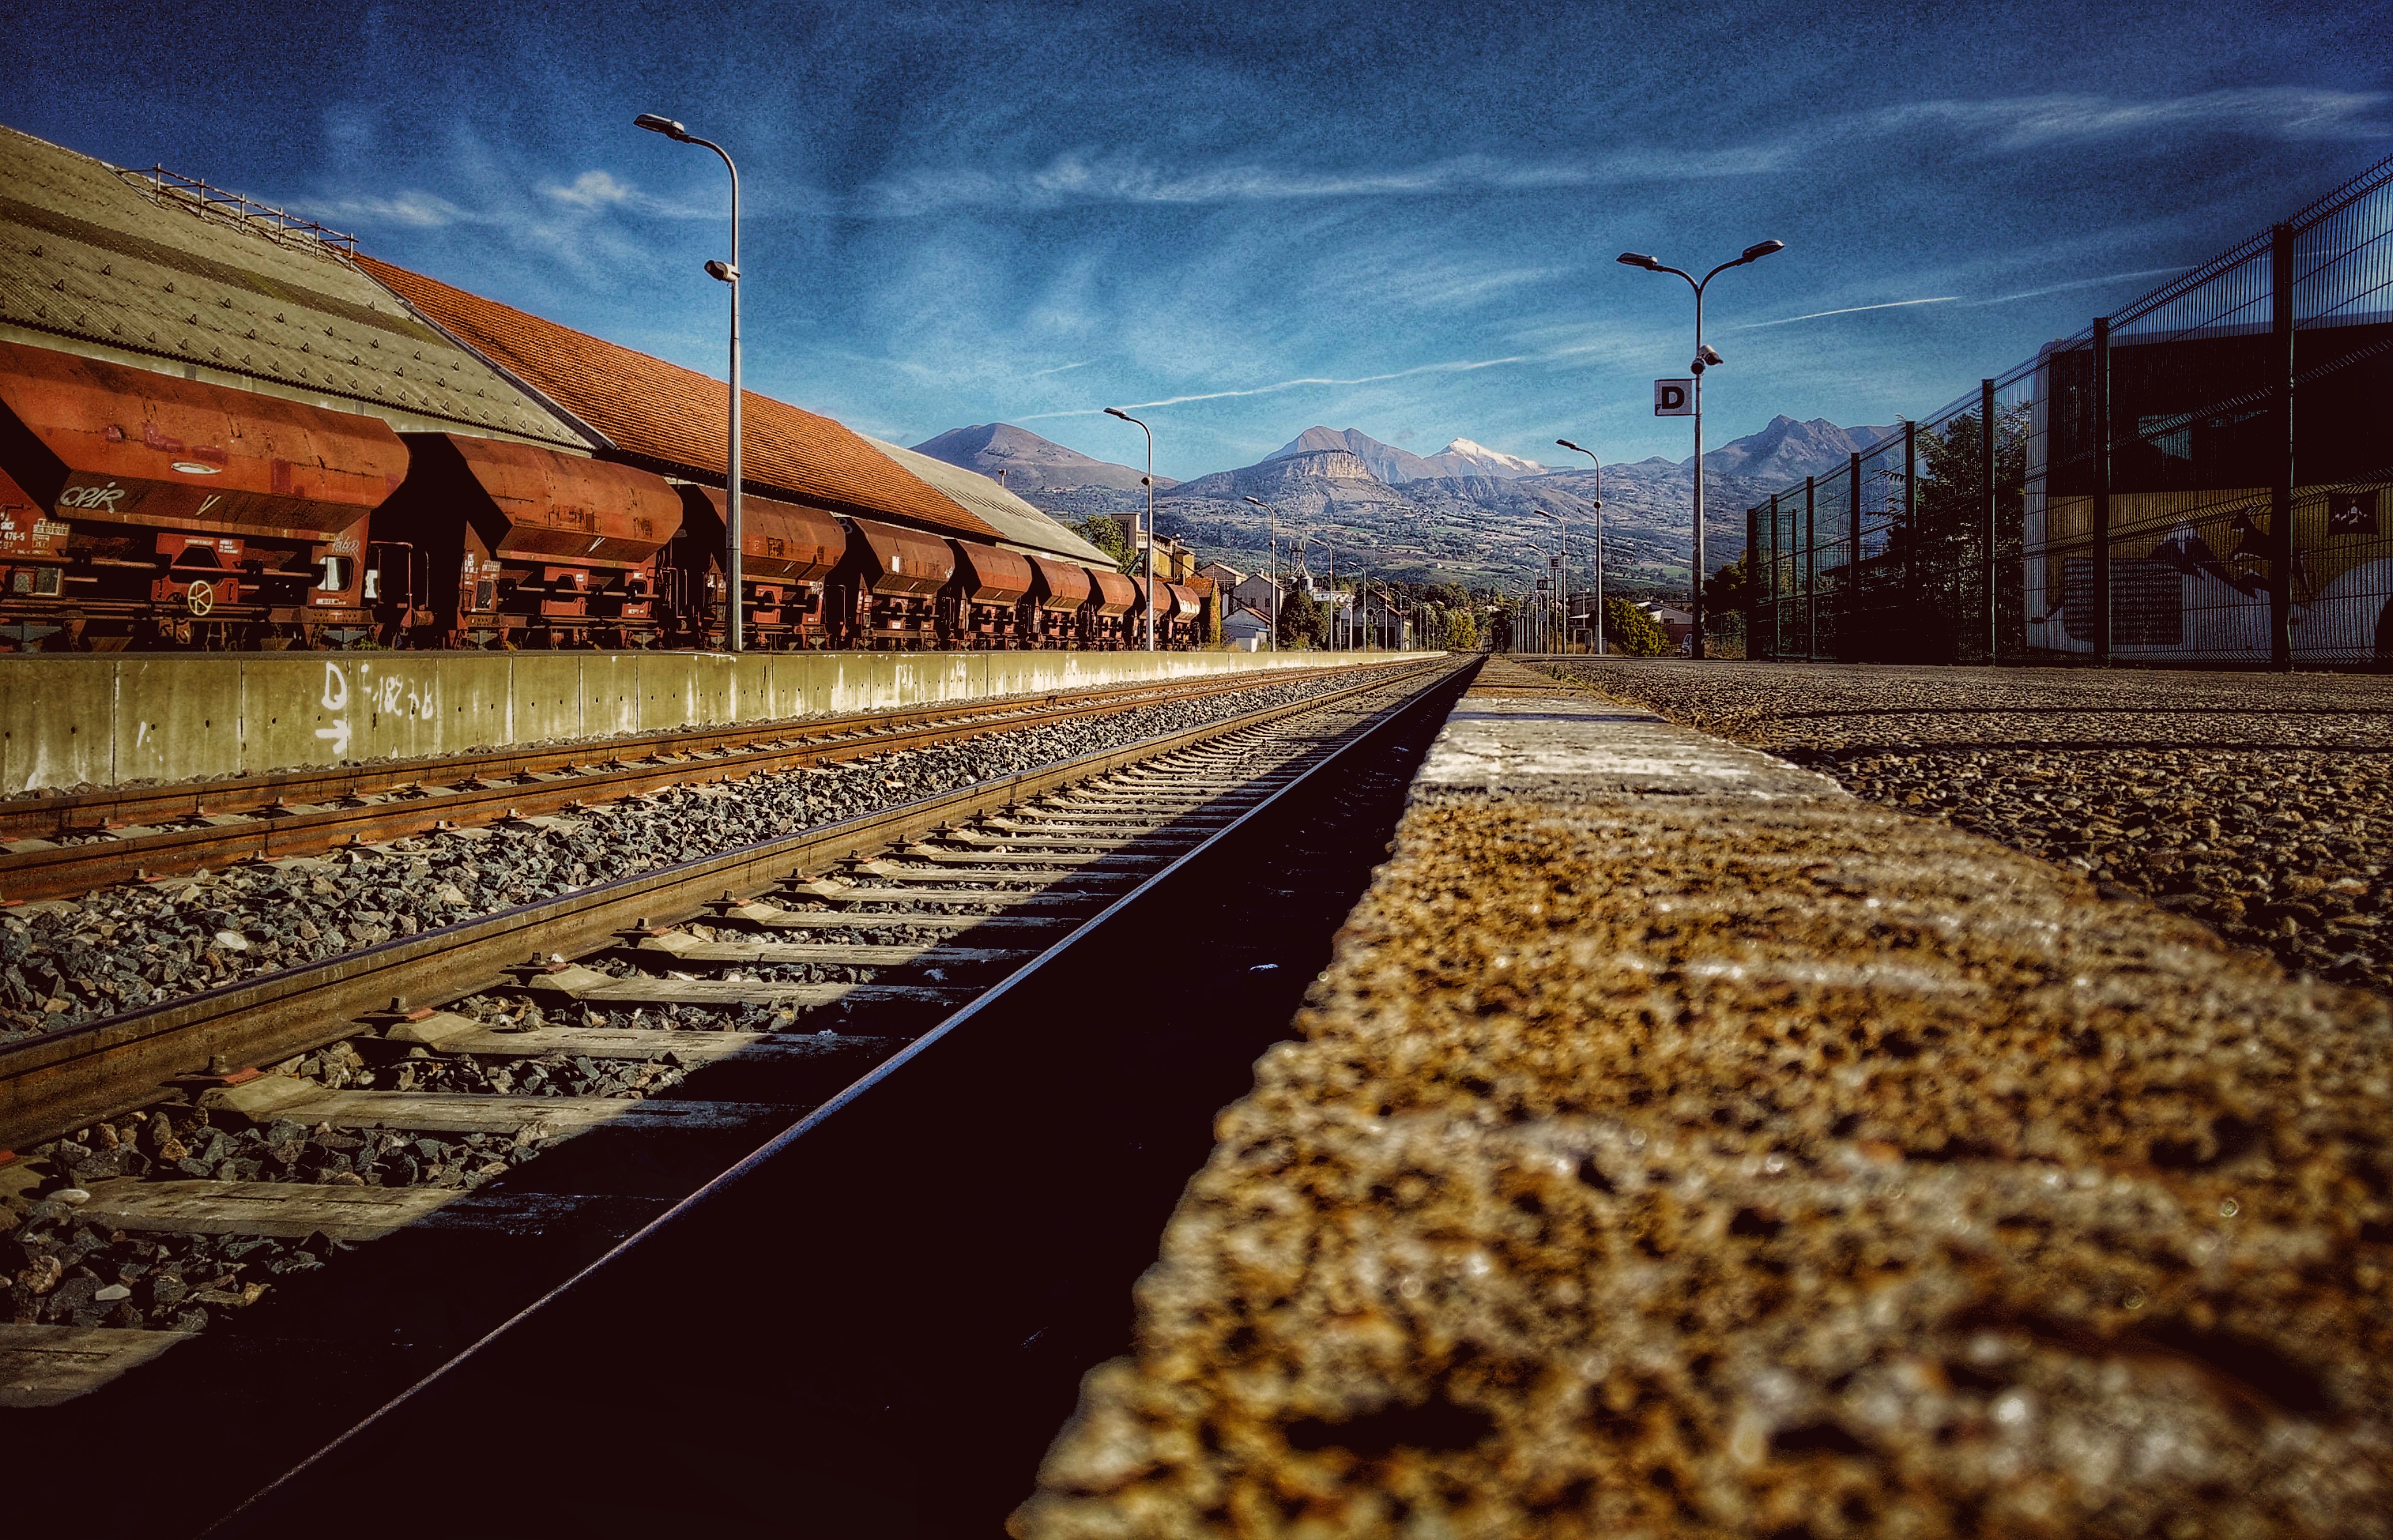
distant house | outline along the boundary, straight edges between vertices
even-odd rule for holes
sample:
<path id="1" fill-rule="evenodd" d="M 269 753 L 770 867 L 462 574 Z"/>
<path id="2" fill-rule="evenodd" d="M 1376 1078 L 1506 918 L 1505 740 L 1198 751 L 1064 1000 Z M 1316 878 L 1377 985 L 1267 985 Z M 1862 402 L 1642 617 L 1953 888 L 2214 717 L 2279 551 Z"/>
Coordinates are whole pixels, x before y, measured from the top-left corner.
<path id="1" fill-rule="evenodd" d="M 1410 609 L 1392 603 L 1382 595 L 1373 593 L 1365 598 L 1357 622 L 1357 640 L 1366 646 L 1389 650 L 1404 650 L 1413 645 L 1413 617 Z"/>
<path id="2" fill-rule="evenodd" d="M 1261 574 L 1251 574 L 1243 577 L 1230 587 L 1232 604 L 1252 607 L 1267 616 L 1273 613 L 1275 605 L 1284 601 L 1285 589 L 1275 587 L 1271 580 Z"/>
<path id="3" fill-rule="evenodd" d="M 1684 643 L 1693 635 L 1693 617 L 1690 611 L 1647 600 L 1637 607 L 1654 619 L 1662 628 L 1668 642 L 1674 646 Z"/>
<path id="4" fill-rule="evenodd" d="M 1267 615 L 1249 606 L 1241 605 L 1233 608 L 1224 623 L 1224 638 L 1231 647 L 1250 651 L 1260 650 L 1269 646 L 1271 623 Z"/>
<path id="5" fill-rule="evenodd" d="M 1211 580 L 1225 592 L 1234 592 L 1248 579 L 1248 573 L 1219 561 L 1207 563 L 1197 568 L 1197 575 Z"/>

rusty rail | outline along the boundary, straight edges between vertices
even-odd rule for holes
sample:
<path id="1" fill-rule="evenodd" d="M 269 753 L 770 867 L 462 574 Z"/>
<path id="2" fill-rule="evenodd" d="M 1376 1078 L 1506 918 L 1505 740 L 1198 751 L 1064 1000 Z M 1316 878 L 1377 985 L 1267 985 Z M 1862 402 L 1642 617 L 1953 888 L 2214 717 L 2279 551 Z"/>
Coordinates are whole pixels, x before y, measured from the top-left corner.
<path id="1" fill-rule="evenodd" d="M 239 1066 L 271 1063 L 360 1032 L 356 1018 L 399 997 L 420 1001 L 446 1001 L 497 983 L 503 968 L 535 955 L 588 953 L 641 920 L 669 920 L 694 915 L 712 898 L 759 894 L 789 876 L 930 833 L 939 828 L 1219 737 L 1320 710 L 1360 694 L 1449 667 L 1442 659 L 1378 670 L 1348 688 L 984 782 L 960 790 L 569 894 L 0 1048 L 0 1147 L 26 1147 L 101 1118 L 153 1103 L 175 1077 L 199 1073 L 218 1057 Z"/>

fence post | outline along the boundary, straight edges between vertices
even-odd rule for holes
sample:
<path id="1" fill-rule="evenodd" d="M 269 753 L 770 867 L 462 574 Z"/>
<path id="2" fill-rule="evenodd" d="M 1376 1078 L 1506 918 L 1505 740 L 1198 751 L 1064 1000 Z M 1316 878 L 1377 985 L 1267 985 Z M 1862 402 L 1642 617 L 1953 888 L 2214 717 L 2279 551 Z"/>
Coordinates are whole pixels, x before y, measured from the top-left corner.
<path id="1" fill-rule="evenodd" d="M 1817 585 L 1818 570 L 1815 514 L 1815 477 L 1807 474 L 1805 492 L 1805 531 L 1804 542 L 1806 560 L 1805 603 L 1807 626 L 1806 660 L 1818 661 L 1817 633 Z"/>
<path id="2" fill-rule="evenodd" d="M 1998 616 L 1996 575 L 1996 436 L 1994 423 L 1995 381 L 1990 378 L 1981 380 L 1981 412 L 1984 581 L 1989 665 L 1998 661 Z"/>
<path id="3" fill-rule="evenodd" d="M 1746 538 L 1744 559 L 1746 569 L 1746 592 L 1745 612 L 1746 635 L 1746 655 L 1749 660 L 1758 655 L 1759 644 L 1756 638 L 1759 619 L 1759 593 L 1758 584 L 1759 542 L 1759 506 L 1749 506 L 1746 511 Z"/>
<path id="4" fill-rule="evenodd" d="M 2292 668 L 2290 639 L 2291 577 L 2294 556 L 2293 506 L 2296 467 L 2294 438 L 2295 385 L 2294 228 L 2282 222 L 2272 228 L 2271 260 L 2272 316 L 2270 384 L 2276 408 L 2275 438 L 2282 450 L 2271 489 L 2269 529 L 2269 619 L 2271 666 L 2280 672 Z"/>
<path id="5" fill-rule="evenodd" d="M 1850 453 L 1849 473 L 1849 524 L 1850 548 L 1847 568 L 1847 587 L 1844 625 L 1838 650 L 1841 659 L 1851 660 L 1857 656 L 1856 647 L 1861 630 L 1863 529 L 1861 454 L 1856 450 Z"/>
<path id="6" fill-rule="evenodd" d="M 1783 649 L 1783 638 L 1781 626 L 1782 575 L 1780 571 L 1782 556 L 1779 536 L 1779 493 L 1772 493 L 1770 501 L 1769 526 L 1769 558 L 1772 634 L 1771 655 L 1773 660 L 1780 659 Z"/>
<path id="7" fill-rule="evenodd" d="M 2096 664 L 2107 667 L 2112 660 L 2112 610 L 2111 540 L 2112 497 L 2111 322 L 2108 317 L 2096 318 L 2093 324 L 2093 367 L 2092 572 L 2093 592 L 2092 641 Z"/>
<path id="8" fill-rule="evenodd" d="M 1917 524 L 1916 423 L 1906 419 L 1903 424 L 1904 447 L 1904 465 L 1903 520 L 1906 532 L 1904 582 L 1906 594 L 1914 605 L 1920 603 L 1918 573 L 1920 556 L 1921 532 Z"/>

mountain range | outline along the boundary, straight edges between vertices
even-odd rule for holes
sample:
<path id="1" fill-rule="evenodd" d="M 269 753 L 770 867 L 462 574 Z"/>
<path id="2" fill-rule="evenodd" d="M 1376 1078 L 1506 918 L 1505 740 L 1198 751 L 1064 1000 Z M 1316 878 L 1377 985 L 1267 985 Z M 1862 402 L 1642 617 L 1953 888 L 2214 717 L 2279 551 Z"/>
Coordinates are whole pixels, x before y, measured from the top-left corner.
<path id="1" fill-rule="evenodd" d="M 1315 425 L 1265 459 L 1263 463 L 1326 451 L 1345 450 L 1361 460 L 1380 480 L 1393 485 L 1448 476 L 1489 476 L 1503 477 L 1541 475 L 1547 468 L 1536 463 L 1494 450 L 1466 439 L 1457 438 L 1436 456 L 1423 457 L 1374 439 L 1355 429 L 1335 430 Z"/>
<path id="2" fill-rule="evenodd" d="M 1096 460 L 1012 424 L 991 424 L 952 429 L 911 448 L 920 453 L 999 479 L 1016 494 L 1027 496 L 1031 491 L 1092 487 L 1132 491 L 1142 487 L 1144 473 L 1131 467 Z M 1156 479 L 1158 492 L 1178 484 L 1159 475 Z"/>
<path id="3" fill-rule="evenodd" d="M 1692 560 L 1693 457 L 1555 469 L 1458 437 L 1433 457 L 1418 455 L 1358 431 L 1315 425 L 1256 463 L 1176 483 L 1157 477 L 1159 530 L 1237 566 L 1258 565 L 1275 529 L 1307 528 L 1361 557 L 1372 569 L 1432 579 L 1483 581 L 1536 568 L 1560 538 L 1583 564 L 1592 529 L 1603 528 L 1607 570 L 1629 589 L 1682 590 Z M 1705 453 L 1708 566 L 1734 561 L 1745 545 L 1744 509 L 1804 476 L 1830 475 L 1900 428 L 1846 426 L 1779 415 L 1759 431 Z M 956 429 L 915 446 L 919 452 L 993 476 L 1001 468 L 1012 489 L 1066 522 L 1088 515 L 1126 513 L 1144 503 L 1140 471 L 1079 454 L 1016 426 L 1000 424 Z"/>

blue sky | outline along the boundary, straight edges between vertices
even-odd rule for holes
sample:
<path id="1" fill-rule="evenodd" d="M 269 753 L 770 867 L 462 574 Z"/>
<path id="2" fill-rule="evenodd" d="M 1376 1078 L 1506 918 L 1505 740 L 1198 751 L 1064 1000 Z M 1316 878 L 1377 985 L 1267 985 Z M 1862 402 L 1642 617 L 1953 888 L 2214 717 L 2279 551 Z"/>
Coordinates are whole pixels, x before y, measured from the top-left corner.
<path id="1" fill-rule="evenodd" d="M 1058 5 L 186 7 L 169 27 L 94 26 L 85 7 L 9 3 L 0 121 L 121 163 L 166 165 L 354 229 L 378 255 L 719 375 L 723 293 L 700 269 L 726 244 L 725 176 L 713 156 L 630 127 L 650 110 L 726 143 L 742 165 L 748 381 L 756 387 L 909 444 L 964 423 L 1010 420 L 1104 459 L 1136 460 L 1139 434 L 1095 412 L 1104 404 L 1152 403 L 1160 471 L 1182 477 L 1251 461 L 1316 422 L 1431 453 L 1457 436 L 1552 463 L 1554 437 L 1577 437 L 1613 460 L 1688 453 L 1686 424 L 1650 417 L 1650 379 L 1681 372 L 1693 347 L 1685 285 L 1614 264 L 1625 248 L 1700 270 L 1768 236 L 1789 248 L 1712 286 L 1706 335 L 1729 361 L 1707 380 L 1707 430 L 1716 444 L 1784 412 L 1857 424 L 1920 414 L 2393 152 L 2393 9 L 2372 4 L 1869 7 Z"/>

